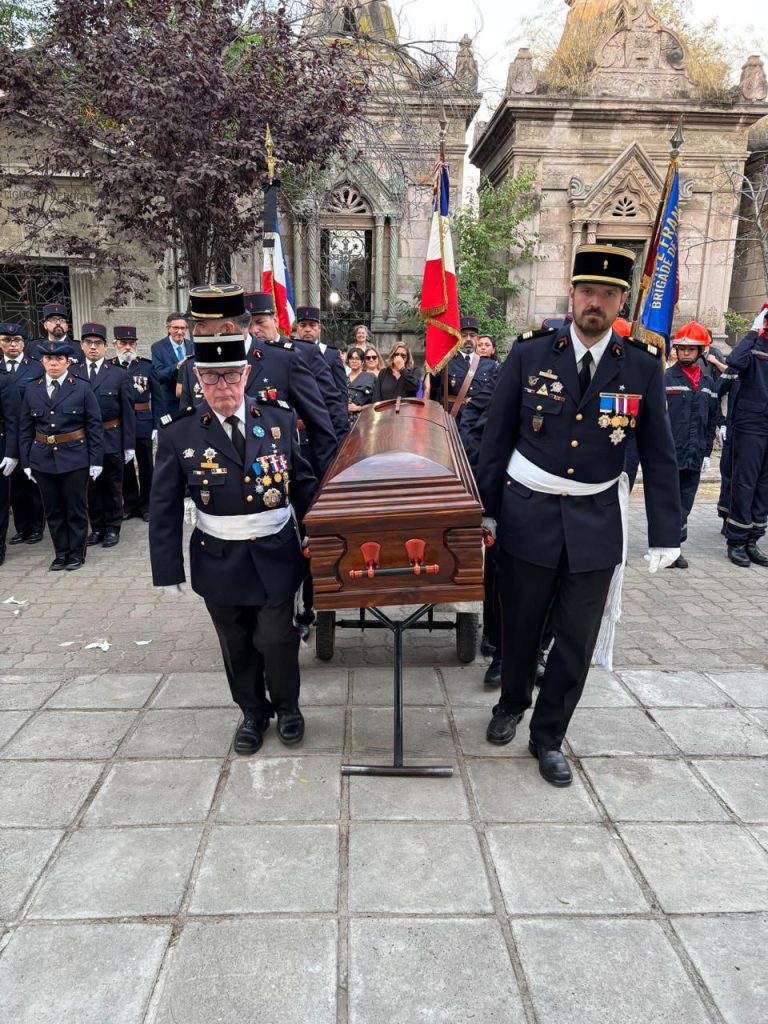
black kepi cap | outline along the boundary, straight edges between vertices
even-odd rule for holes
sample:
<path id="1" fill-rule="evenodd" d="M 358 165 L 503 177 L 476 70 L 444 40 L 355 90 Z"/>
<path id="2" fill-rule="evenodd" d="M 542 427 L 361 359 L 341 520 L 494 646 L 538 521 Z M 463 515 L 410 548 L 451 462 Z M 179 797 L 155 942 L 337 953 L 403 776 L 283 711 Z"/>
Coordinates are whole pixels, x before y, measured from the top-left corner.
<path id="1" fill-rule="evenodd" d="M 252 316 L 257 315 L 275 315 L 274 299 L 271 292 L 250 292 L 244 294 L 245 305 L 246 309 Z"/>
<path id="2" fill-rule="evenodd" d="M 74 349 L 72 345 L 62 340 L 54 341 L 46 341 L 39 342 L 38 351 L 41 358 L 45 356 L 65 356 L 70 357 L 74 355 Z"/>
<path id="3" fill-rule="evenodd" d="M 618 286 L 625 290 L 629 289 L 636 254 L 632 250 L 606 244 L 585 244 L 576 248 L 571 283 L 595 283 Z"/>
<path id="4" fill-rule="evenodd" d="M 87 336 L 99 336 L 105 343 L 107 339 L 107 331 L 106 326 L 97 322 L 87 322 L 82 325 L 80 335 L 82 340 Z"/>
<path id="5" fill-rule="evenodd" d="M 243 336 L 227 336 L 216 335 L 208 337 L 198 336 L 193 337 L 195 365 L 200 369 L 239 366 L 247 366 L 245 342 Z"/>
<path id="6" fill-rule="evenodd" d="M 25 339 L 27 337 L 25 328 L 22 324 L 10 322 L 0 322 L 0 335 L 19 336 Z"/>
<path id="7" fill-rule="evenodd" d="M 137 341 L 137 330 L 135 326 L 131 325 L 116 325 L 113 329 L 114 340 L 129 341 Z"/>
<path id="8" fill-rule="evenodd" d="M 44 322 L 51 317 L 59 317 L 68 318 L 68 312 L 66 307 L 64 304 L 56 303 L 49 303 L 42 306 L 42 320 Z"/>
<path id="9" fill-rule="evenodd" d="M 470 316 L 460 317 L 460 331 L 472 331 L 479 332 L 479 323 L 478 318 Z"/>
<path id="10" fill-rule="evenodd" d="M 194 320 L 207 320 L 226 319 L 241 316 L 246 312 L 243 289 L 239 285 L 233 284 L 214 284 L 194 287 L 190 289 L 189 297 L 190 301 L 190 318 Z"/>
<path id="11" fill-rule="evenodd" d="M 321 319 L 321 312 L 319 307 L 309 306 L 299 306 L 296 310 L 295 318 L 297 323 L 300 323 L 304 321 L 315 321 L 319 323 Z"/>

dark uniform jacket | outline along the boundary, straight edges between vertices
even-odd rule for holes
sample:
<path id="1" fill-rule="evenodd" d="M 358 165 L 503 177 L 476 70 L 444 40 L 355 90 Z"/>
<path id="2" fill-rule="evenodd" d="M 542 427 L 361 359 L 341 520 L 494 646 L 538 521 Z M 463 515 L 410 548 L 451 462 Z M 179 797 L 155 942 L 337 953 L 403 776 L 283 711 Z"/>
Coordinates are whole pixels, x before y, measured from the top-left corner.
<path id="1" fill-rule="evenodd" d="M 342 441 L 349 431 L 346 375 L 337 352 L 326 348 L 326 358 L 317 344 L 296 339 L 291 339 L 299 355 L 303 358 L 311 373 L 315 378 L 327 409 L 338 441 Z M 335 360 L 328 356 L 329 352 L 336 356 Z M 340 365 L 342 381 L 337 372 Z"/>
<path id="2" fill-rule="evenodd" d="M 81 379 L 91 387 L 101 410 L 102 425 L 113 422 L 114 426 L 104 427 L 104 452 L 108 455 L 123 455 L 124 451 L 135 450 L 136 434 L 136 424 L 132 398 L 133 389 L 122 367 L 114 365 L 104 359 L 91 386 L 89 378 L 89 361 L 73 369 L 73 375 Z"/>
<path id="3" fill-rule="evenodd" d="M 696 390 L 680 366 L 676 364 L 666 370 L 664 377 L 668 411 L 676 452 L 678 469 L 701 471 L 702 459 L 711 455 L 718 418 L 719 408 L 715 385 L 711 377 L 702 373 Z"/>
<path id="4" fill-rule="evenodd" d="M 244 464 L 221 424 L 206 403 L 185 414 L 183 410 L 174 421 L 161 428 L 151 495 L 149 537 L 153 581 L 156 586 L 174 585 L 185 581 L 183 554 L 183 502 L 186 488 L 199 511 L 215 516 L 241 516 L 292 505 L 300 522 L 317 489 L 317 479 L 295 443 L 296 417 L 294 412 L 277 404 L 259 402 L 246 396 L 245 457 Z M 296 527 L 291 519 L 277 534 L 252 540 L 221 540 L 195 528 L 190 541 L 191 588 L 211 603 L 231 605 L 277 604 L 292 599 L 306 571 L 306 561 L 301 553 Z"/>
<path id="5" fill-rule="evenodd" d="M 677 464 L 667 413 L 661 364 L 643 348 L 625 341 L 614 331 L 583 399 L 580 395 L 577 368 L 568 327 L 559 331 L 517 340 L 501 369 L 487 415 L 476 476 L 486 515 L 498 520 L 497 539 L 505 551 L 530 563 L 555 569 L 565 551 L 571 572 L 598 570 L 617 565 L 622 557 L 622 529 L 617 483 L 597 495 L 578 497 L 569 494 L 567 480 L 598 484 L 621 476 L 626 438 L 634 430 L 642 463 L 650 547 L 678 548 L 681 518 Z M 528 488 L 507 476 L 507 464 L 514 448 L 541 469 L 564 480 L 561 495 L 544 494 Z M 637 396 L 636 415 L 603 411 L 610 405 L 622 406 L 631 396 Z"/>
<path id="6" fill-rule="evenodd" d="M 729 414 L 733 427 L 744 433 L 764 435 L 768 433 L 768 339 L 765 335 L 750 330 L 727 358 L 727 365 L 739 375 L 739 385 L 738 394 L 733 403 L 733 410 Z"/>
<path id="7" fill-rule="evenodd" d="M 9 375 L 0 375 L 0 461 L 6 456 L 13 459 L 19 459 L 19 423 L 21 402 L 18 391 Z"/>
<path id="8" fill-rule="evenodd" d="M 60 378 L 60 387 L 53 400 L 48 397 L 45 375 L 27 388 L 22 405 L 19 448 L 22 468 L 54 474 L 60 474 L 94 466 L 102 466 L 104 447 L 101 413 L 98 402 L 89 384 L 71 374 Z M 61 443 L 55 440 L 56 436 L 73 432 L 85 429 L 86 438 Z M 36 432 L 54 438 L 50 442 L 36 440 Z"/>
<path id="9" fill-rule="evenodd" d="M 18 391 L 20 399 L 23 399 L 24 393 L 28 385 L 37 380 L 46 373 L 40 361 L 34 358 L 24 354 L 16 371 L 12 376 Z M 6 359 L 4 356 L 0 358 L 0 374 L 7 374 Z"/>
<path id="10" fill-rule="evenodd" d="M 430 397 L 436 401 L 443 402 L 443 375 L 447 373 L 449 402 L 460 392 L 470 367 L 470 360 L 460 353 L 456 353 L 441 372 L 430 377 Z M 465 404 L 469 399 L 473 398 L 488 380 L 495 380 L 501 366 L 496 360 L 484 356 L 479 359 L 477 368 L 464 400 Z M 461 417 L 465 413 L 462 408 Z"/>
<path id="11" fill-rule="evenodd" d="M 130 362 L 125 368 L 117 356 L 110 360 L 111 365 L 115 366 L 129 374 L 129 392 L 135 415 L 135 424 L 136 440 L 146 440 L 151 439 L 154 427 L 151 392 L 151 360 L 144 357 L 138 357 Z M 126 444 L 126 448 L 132 447 Z"/>

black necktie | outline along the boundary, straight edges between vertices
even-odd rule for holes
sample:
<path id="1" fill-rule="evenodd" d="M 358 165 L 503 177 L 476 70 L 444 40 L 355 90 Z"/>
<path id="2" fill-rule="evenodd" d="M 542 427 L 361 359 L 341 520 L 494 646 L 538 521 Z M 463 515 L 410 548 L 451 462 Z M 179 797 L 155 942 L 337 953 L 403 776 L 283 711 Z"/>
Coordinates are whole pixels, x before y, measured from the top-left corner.
<path id="1" fill-rule="evenodd" d="M 581 362 L 581 367 L 579 374 L 580 395 L 583 397 L 587 390 L 591 381 L 591 373 L 590 371 L 593 360 L 591 354 L 588 350 L 584 355 Z"/>
<path id="2" fill-rule="evenodd" d="M 96 375 L 97 367 L 97 362 L 91 362 L 89 368 L 89 379 L 91 383 L 94 381 Z"/>
<path id="3" fill-rule="evenodd" d="M 14 360 L 9 363 L 9 371 L 11 375 L 15 375 L 17 368 L 17 364 Z"/>
<path id="4" fill-rule="evenodd" d="M 227 416 L 225 421 L 231 426 L 232 442 L 241 460 L 245 463 L 245 442 L 239 426 L 240 422 L 239 418 L 235 415 Z"/>
<path id="5" fill-rule="evenodd" d="M 52 380 L 51 385 L 52 391 L 51 400 L 55 399 L 58 392 L 60 386 L 60 382 L 56 379 L 57 380 Z"/>

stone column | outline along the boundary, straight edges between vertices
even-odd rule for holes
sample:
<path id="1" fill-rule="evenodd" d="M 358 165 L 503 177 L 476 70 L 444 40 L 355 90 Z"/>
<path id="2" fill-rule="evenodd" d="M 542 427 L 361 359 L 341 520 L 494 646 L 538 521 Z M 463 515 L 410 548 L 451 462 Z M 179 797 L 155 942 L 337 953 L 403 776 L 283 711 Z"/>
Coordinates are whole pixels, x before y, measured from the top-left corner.
<path id="1" fill-rule="evenodd" d="M 397 298 L 397 284 L 399 257 L 399 219 L 390 216 L 389 255 L 388 309 L 388 318 L 393 321 L 397 318 L 396 302 Z"/>
<path id="2" fill-rule="evenodd" d="M 94 319 L 92 293 L 93 273 L 89 268 L 70 267 L 70 283 L 71 313 L 70 334 L 79 336 L 80 325 Z"/>
<path id="3" fill-rule="evenodd" d="M 308 295 L 307 293 L 308 304 L 322 306 L 320 299 L 320 266 L 319 237 L 317 221 L 313 218 L 309 220 L 306 227 L 307 241 Z"/>
<path id="4" fill-rule="evenodd" d="M 294 302 L 295 306 L 304 304 L 303 291 L 303 257 L 301 233 L 301 224 L 298 218 L 294 216 L 292 224 L 293 250 L 293 284 Z"/>
<path id="5" fill-rule="evenodd" d="M 597 231 L 599 222 L 595 221 L 587 221 L 587 244 L 596 244 L 597 238 Z"/>
<path id="6" fill-rule="evenodd" d="M 374 228 L 374 285 L 372 319 L 376 322 L 383 317 L 383 256 L 384 216 L 377 213 L 374 219 L 375 223 Z"/>

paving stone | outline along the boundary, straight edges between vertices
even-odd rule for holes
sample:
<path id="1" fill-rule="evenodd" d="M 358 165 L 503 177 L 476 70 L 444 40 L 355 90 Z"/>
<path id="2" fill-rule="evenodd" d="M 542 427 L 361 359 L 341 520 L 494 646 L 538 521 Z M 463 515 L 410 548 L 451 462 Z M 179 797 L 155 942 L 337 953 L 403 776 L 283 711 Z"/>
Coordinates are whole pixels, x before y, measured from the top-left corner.
<path id="1" fill-rule="evenodd" d="M 608 755 L 620 756 L 670 754 L 674 749 L 664 733 L 653 724 L 641 708 L 589 709 L 576 707 L 567 735 L 567 740 L 572 750 L 578 757 Z"/>
<path id="2" fill-rule="evenodd" d="M 286 820 L 301 821 L 305 820 L 334 821 L 340 816 L 341 760 L 337 757 L 305 757 L 294 753 L 294 757 L 237 759 L 232 764 L 218 811 L 219 821 L 241 823 Z"/>
<path id="3" fill-rule="evenodd" d="M 349 673 L 346 668 L 335 666 L 325 668 L 309 667 L 301 665 L 301 686 L 300 691 L 301 703 L 304 707 L 316 705 L 346 705 L 348 698 L 349 683 L 348 681 Z"/>
<path id="4" fill-rule="evenodd" d="M 725 706 L 730 704 L 729 698 L 701 673 L 693 671 L 668 672 L 652 670 L 621 671 L 621 679 L 646 707 L 708 707 Z"/>
<path id="5" fill-rule="evenodd" d="M 191 672 L 170 674 L 152 701 L 153 708 L 165 708 L 188 707 L 194 708 L 205 707 L 232 707 L 233 703 L 230 690 L 223 669 L 215 672 Z"/>
<path id="6" fill-rule="evenodd" d="M 48 873 L 26 917 L 48 919 L 165 916 L 177 913 L 202 832 L 202 825 L 166 828 L 84 829 L 71 835 Z"/>
<path id="7" fill-rule="evenodd" d="M 394 691 L 393 672 L 391 668 L 362 667 L 354 669 L 352 687 L 353 703 L 357 705 L 382 705 L 386 707 L 393 707 Z M 443 703 L 443 696 L 439 681 L 433 669 L 408 667 L 403 672 L 403 697 L 405 705 L 434 705 Z"/>
<path id="8" fill-rule="evenodd" d="M 55 692 L 60 683 L 60 680 L 41 681 L 37 676 L 29 680 L 25 677 L 0 677 L 0 711 L 12 710 L 37 709 Z"/>
<path id="9" fill-rule="evenodd" d="M 749 830 L 766 851 L 768 853 L 768 826 L 754 826 Z"/>
<path id="10" fill-rule="evenodd" d="M 344 748 L 344 740 L 346 724 L 344 707 L 316 706 L 302 708 L 305 719 L 305 736 L 300 744 L 287 746 L 279 740 L 276 730 L 276 720 L 272 720 L 269 730 L 265 734 L 263 747 L 258 753 L 258 758 L 283 757 L 292 758 L 298 756 L 340 754 Z"/>
<path id="11" fill-rule="evenodd" d="M 597 821 L 601 816 L 577 773 L 572 784 L 568 789 L 550 786 L 540 777 L 537 760 L 529 756 L 526 760 L 521 759 L 469 761 L 467 767 L 480 817 L 487 821 L 532 822 L 554 821 L 571 822 Z"/>
<path id="12" fill-rule="evenodd" d="M 710 1018 L 660 926 L 653 920 L 579 919 L 512 921 L 512 927 L 536 1014 L 537 1024 L 654 1024 L 710 1024 Z"/>
<path id="13" fill-rule="evenodd" d="M 94 924 L 28 924 L 21 927 L 11 938 L 0 960 L 0 1000 L 4 1018 L 17 1024 L 106 1024 L 141 1024 L 158 969 L 170 936 L 170 926 L 140 923 Z"/>
<path id="14" fill-rule="evenodd" d="M 350 827 L 349 850 L 349 906 L 352 911 L 372 913 L 463 913 L 490 912 L 492 908 L 488 884 L 477 836 L 473 827 L 467 824 L 431 825 L 388 823 L 384 824 L 354 823 Z"/>
<path id="15" fill-rule="evenodd" d="M 0 907 L 0 920 L 10 920 L 18 913 L 27 895 L 63 834 L 54 830 L 11 829 L 0 831 Z"/>
<path id="16" fill-rule="evenodd" d="M 635 702 L 622 685 L 619 679 L 615 674 L 599 668 L 592 668 L 589 672 L 579 706 L 589 708 L 635 706 Z"/>
<path id="17" fill-rule="evenodd" d="M 601 825 L 493 825 L 486 832 L 508 914 L 614 914 L 646 912 L 649 906 L 617 846 L 617 840 Z"/>
<path id="18" fill-rule="evenodd" d="M 673 925 L 707 986 L 727 1024 L 765 1024 L 768 1001 L 768 974 L 765 969 L 764 951 L 768 945 L 768 913 L 757 915 L 729 915 L 725 917 L 689 918 L 683 917 L 674 919 Z"/>
<path id="19" fill-rule="evenodd" d="M 100 766 L 86 763 L 24 762 L 0 763 L 0 826 L 21 827 L 53 827 L 70 825 L 100 774 Z"/>
<path id="20" fill-rule="evenodd" d="M 714 671 L 709 673 L 715 682 L 736 702 L 746 707 L 759 707 L 768 708 L 768 669 L 757 671 Z M 761 638 L 764 644 L 765 635 L 763 631 Z"/>
<path id="21" fill-rule="evenodd" d="M 107 758 L 113 755 L 123 737 L 135 720 L 135 713 L 127 711 L 116 712 L 98 711 L 87 712 L 69 711 L 47 711 L 43 710 L 3 748 L 1 757 L 38 759 L 44 757 L 83 759 Z"/>
<path id="22" fill-rule="evenodd" d="M 735 709 L 714 709 L 676 710 L 654 710 L 654 718 L 686 755 L 768 755 L 768 736 L 743 713 Z"/>
<path id="23" fill-rule="evenodd" d="M 336 912 L 338 899 L 338 832 L 335 825 L 220 825 L 212 829 L 194 890 L 190 910 L 197 914 L 285 913 Z"/>
<path id="24" fill-rule="evenodd" d="M 158 986 L 160 994 L 157 1013 L 150 1016 L 152 1024 L 229 1024 L 238 1020 L 268 1024 L 336 1024 L 336 921 L 281 918 L 187 923 L 165 966 Z"/>
<path id="25" fill-rule="evenodd" d="M 128 741 L 120 749 L 119 756 L 130 758 L 188 758 L 225 757 L 230 749 L 235 729 L 241 717 L 239 709 L 234 706 L 230 709 L 184 709 L 150 710 L 146 712 Z"/>
<path id="26" fill-rule="evenodd" d="M 697 761 L 697 767 L 704 776 L 739 818 L 748 822 L 768 822 L 768 760 L 749 760 Z"/>
<path id="27" fill-rule="evenodd" d="M 408 820 L 415 821 L 465 819 L 471 817 L 461 775 L 456 770 L 450 778 L 416 779 L 390 777 L 353 776 L 349 777 L 350 815 L 351 819 Z"/>
<path id="28" fill-rule="evenodd" d="M 750 709 L 747 713 L 749 718 L 754 721 L 756 721 L 759 726 L 768 732 L 768 709 L 764 710 L 758 710 Z"/>
<path id="29" fill-rule="evenodd" d="M 350 921 L 349 1024 L 438 1024 L 475 1021 L 484 1024 L 523 1024 L 526 1018 L 500 928 L 494 919 L 474 920 L 387 919 L 365 918 Z"/>
<path id="30" fill-rule="evenodd" d="M 93 709 L 142 708 L 161 679 L 161 674 L 109 674 L 105 675 L 79 677 L 66 682 L 48 701 L 47 708 Z"/>
<path id="31" fill-rule="evenodd" d="M 24 723 L 29 719 L 31 712 L 29 711 L 19 710 L 21 711 L 0 711 L 0 748 L 2 748 L 18 731 Z"/>
<path id="32" fill-rule="evenodd" d="M 446 712 L 443 708 L 430 708 L 413 707 L 404 712 L 403 738 L 405 758 L 416 758 L 455 757 L 455 750 Z M 376 757 L 383 763 L 391 763 L 393 747 L 393 714 L 392 709 L 357 707 L 352 712 L 352 754 L 356 757 L 362 757 L 372 763 Z"/>
<path id="33" fill-rule="evenodd" d="M 167 824 L 201 821 L 207 817 L 219 775 L 220 766 L 218 761 L 205 760 L 187 761 L 150 761 L 118 763 L 111 768 L 98 794 L 84 817 L 85 825 L 112 825 Z"/>
<path id="34" fill-rule="evenodd" d="M 490 689 L 483 685 L 483 678 L 491 659 L 486 657 L 482 662 L 454 667 L 450 666 L 441 667 L 440 671 L 448 696 L 450 704 L 457 707 L 461 706 L 489 708 L 492 696 L 499 691 Z"/>
<path id="35" fill-rule="evenodd" d="M 678 914 L 763 911 L 768 904 L 768 858 L 755 845 L 746 831 L 736 824 L 696 824 L 630 824 L 618 826 L 619 831 L 640 869 L 656 894 L 665 912 Z"/>
<path id="36" fill-rule="evenodd" d="M 584 758 L 580 763 L 612 820 L 661 821 L 729 821 L 729 815 L 683 762 L 656 758 Z"/>
<path id="37" fill-rule="evenodd" d="M 505 759 L 521 757 L 532 759 L 527 749 L 528 737 L 528 717 L 518 725 L 517 737 L 509 744 L 500 747 L 486 741 L 486 730 L 491 717 L 491 708 L 498 700 L 498 691 L 495 691 L 496 696 L 488 701 L 487 708 L 473 707 L 453 707 L 452 714 L 458 734 L 461 750 L 465 756 L 487 757 Z"/>

